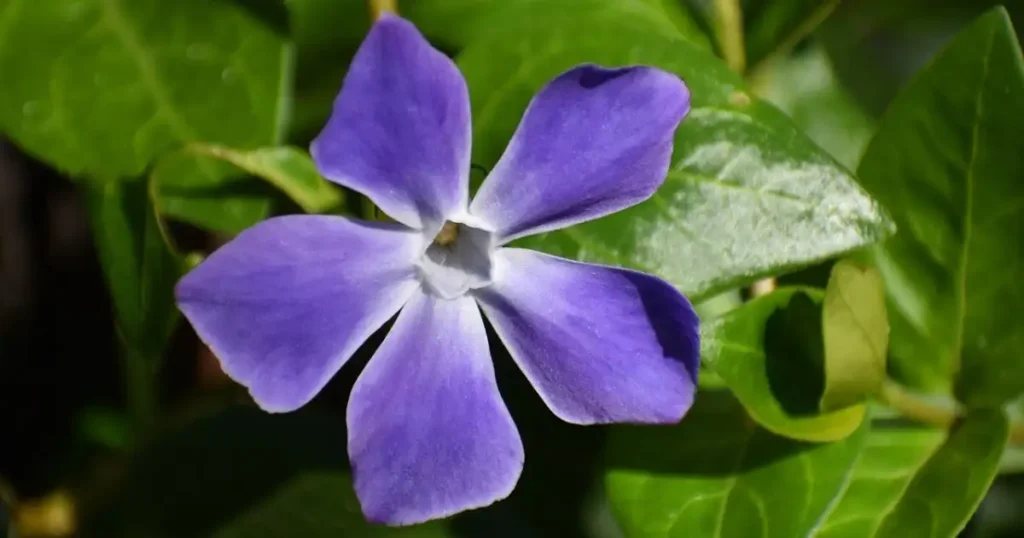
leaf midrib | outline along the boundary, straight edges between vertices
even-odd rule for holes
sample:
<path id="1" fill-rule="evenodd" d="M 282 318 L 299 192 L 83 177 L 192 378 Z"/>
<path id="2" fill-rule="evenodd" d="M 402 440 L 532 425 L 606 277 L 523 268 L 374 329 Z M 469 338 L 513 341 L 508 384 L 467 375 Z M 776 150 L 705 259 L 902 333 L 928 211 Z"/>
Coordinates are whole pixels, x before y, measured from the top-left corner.
<path id="1" fill-rule="evenodd" d="M 965 320 L 967 312 L 967 273 L 969 261 L 969 255 L 973 231 L 975 168 L 979 147 L 980 129 L 984 112 L 984 94 L 989 76 L 991 59 L 993 51 L 996 31 L 992 29 L 989 33 L 988 43 L 982 64 L 982 75 L 979 82 L 977 97 L 975 101 L 975 115 L 972 129 L 970 154 L 968 158 L 964 202 L 964 223 L 963 246 L 958 266 L 957 282 L 958 304 L 956 335 L 954 342 L 952 361 L 958 371 L 961 367 L 960 357 L 963 346 L 965 329 Z"/>
<path id="2" fill-rule="evenodd" d="M 164 85 L 156 68 L 154 60 L 151 54 L 127 22 L 119 4 L 120 0 L 102 0 L 103 18 L 112 32 L 121 43 L 127 53 L 131 57 L 139 72 L 143 83 L 155 103 L 157 115 L 162 116 L 166 122 L 179 137 L 186 140 L 195 138 L 195 132 L 174 108 L 163 89 Z"/>

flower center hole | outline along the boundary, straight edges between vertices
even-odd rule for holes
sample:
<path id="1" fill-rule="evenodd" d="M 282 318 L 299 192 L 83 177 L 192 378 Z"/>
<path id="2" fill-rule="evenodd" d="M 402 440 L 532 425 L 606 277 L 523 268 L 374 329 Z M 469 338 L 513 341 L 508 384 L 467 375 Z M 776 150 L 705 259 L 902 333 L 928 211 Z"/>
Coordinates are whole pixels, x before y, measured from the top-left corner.
<path id="1" fill-rule="evenodd" d="M 481 288 L 491 283 L 493 241 L 491 232 L 464 224 L 449 221 L 444 223 L 441 229 L 427 248 L 419 265 L 420 275 L 427 288 L 443 298 L 454 298 L 460 296 L 473 289 Z"/>

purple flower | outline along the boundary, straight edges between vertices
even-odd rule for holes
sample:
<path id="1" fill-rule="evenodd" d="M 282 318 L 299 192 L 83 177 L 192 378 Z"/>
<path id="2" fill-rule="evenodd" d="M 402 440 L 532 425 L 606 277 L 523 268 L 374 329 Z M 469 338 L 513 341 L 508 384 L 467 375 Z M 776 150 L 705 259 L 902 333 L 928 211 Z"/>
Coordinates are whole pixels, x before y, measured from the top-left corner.
<path id="1" fill-rule="evenodd" d="M 554 230 L 613 213 L 650 197 L 666 177 L 675 129 L 689 109 L 689 91 L 677 77 L 653 68 L 579 66 L 555 78 L 533 99 L 507 149 L 470 204 L 470 108 L 466 83 L 451 60 L 431 47 L 409 22 L 387 15 L 375 24 L 355 57 L 327 125 L 311 147 L 316 165 L 326 178 L 366 195 L 397 223 L 366 222 L 335 216 L 287 216 L 269 219 L 241 233 L 181 280 L 176 291 L 179 307 L 231 377 L 247 387 L 255 401 L 266 411 L 287 412 L 307 404 L 369 336 L 397 314 L 393 327 L 355 384 L 347 409 L 349 454 L 362 510 L 371 521 L 409 525 L 490 504 L 509 495 L 518 480 L 525 457 L 521 440 L 497 389 L 483 319 L 484 315 L 545 403 L 559 417 L 571 423 L 674 423 L 692 406 L 698 365 L 698 320 L 688 300 L 663 280 L 630 270 L 590 265 L 504 245 L 517 238 Z"/>

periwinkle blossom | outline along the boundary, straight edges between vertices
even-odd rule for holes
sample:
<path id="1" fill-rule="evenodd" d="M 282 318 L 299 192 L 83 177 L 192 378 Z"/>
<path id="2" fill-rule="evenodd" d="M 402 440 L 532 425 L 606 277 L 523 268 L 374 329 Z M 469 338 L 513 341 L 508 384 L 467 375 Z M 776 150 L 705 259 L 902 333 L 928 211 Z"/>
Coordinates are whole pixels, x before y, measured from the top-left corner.
<path id="1" fill-rule="evenodd" d="M 513 491 L 525 459 L 517 429 L 498 392 L 483 319 L 487 318 L 506 349 L 552 412 L 569 423 L 675 423 L 693 403 L 698 363 L 697 317 L 687 299 L 663 280 L 634 271 L 581 263 L 505 245 L 518 238 L 559 229 L 619 211 L 649 198 L 667 175 L 674 131 L 689 109 L 689 91 L 679 78 L 654 68 L 579 66 L 555 78 L 534 97 L 504 154 L 470 203 L 470 107 L 466 83 L 451 60 L 430 46 L 411 24 L 391 14 L 378 19 L 355 56 L 327 124 L 310 149 L 318 169 L 326 178 L 367 196 L 395 222 L 367 222 L 336 216 L 285 216 L 268 219 L 239 234 L 182 279 L 175 290 L 179 306 L 230 377 L 247 387 L 258 406 L 270 412 L 291 412 L 310 401 L 368 337 L 398 313 L 393 326 L 355 383 L 347 408 L 348 447 L 357 495 L 368 520 L 392 524 L 411 524 L 490 504 Z"/>

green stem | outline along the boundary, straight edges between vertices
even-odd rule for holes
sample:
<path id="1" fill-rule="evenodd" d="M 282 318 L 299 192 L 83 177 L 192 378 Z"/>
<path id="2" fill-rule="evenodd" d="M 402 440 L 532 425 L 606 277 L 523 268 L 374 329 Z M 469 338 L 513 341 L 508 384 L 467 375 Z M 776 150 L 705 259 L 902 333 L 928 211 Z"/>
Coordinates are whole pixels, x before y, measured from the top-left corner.
<path id="1" fill-rule="evenodd" d="M 381 16 L 384 12 L 388 12 L 398 14 L 397 4 L 397 0 L 368 0 L 370 11 L 371 19 L 375 20 Z"/>
<path id="2" fill-rule="evenodd" d="M 744 37 L 743 30 L 742 11 L 739 0 L 715 0 L 714 4 L 718 38 L 720 48 L 726 62 L 735 72 L 743 74 L 746 67 L 746 61 Z"/>
<path id="3" fill-rule="evenodd" d="M 926 401 L 891 380 L 886 380 L 876 396 L 879 401 L 911 420 L 944 429 L 948 429 L 964 413 L 959 406 L 944 406 Z M 1010 443 L 1016 445 L 1024 445 L 1024 424 L 1011 424 L 1010 435 Z"/>
<path id="4" fill-rule="evenodd" d="M 153 361 L 124 346 L 123 354 L 125 381 L 126 398 L 133 425 L 133 437 L 137 439 L 145 435 L 156 421 L 157 405 L 157 379 Z"/>

